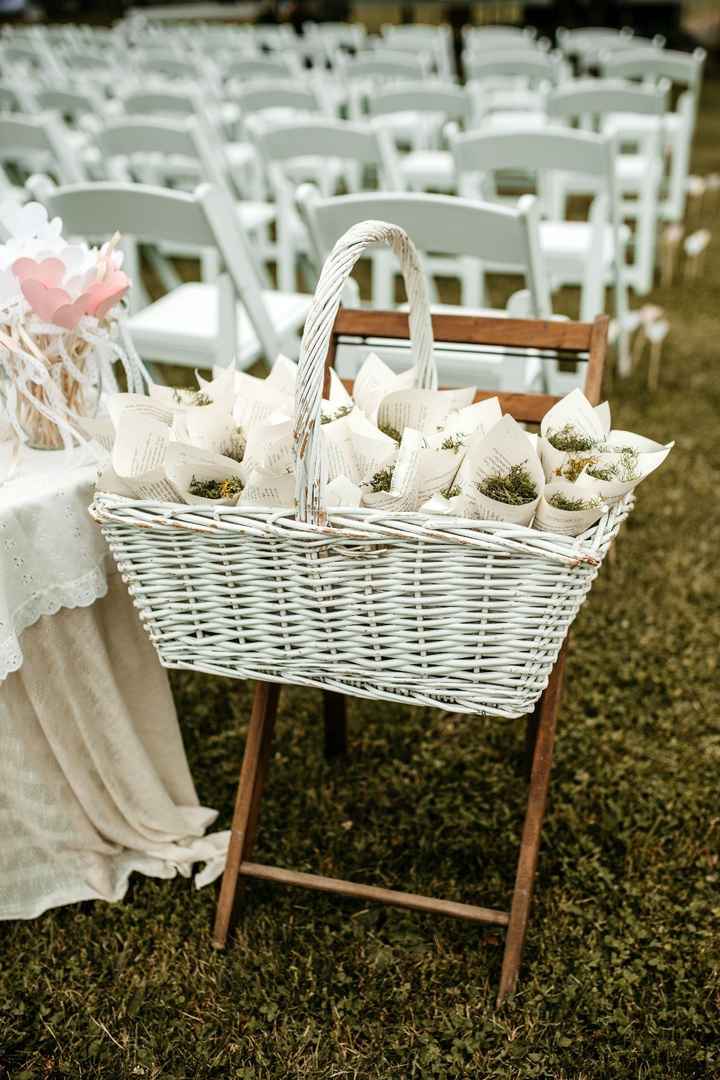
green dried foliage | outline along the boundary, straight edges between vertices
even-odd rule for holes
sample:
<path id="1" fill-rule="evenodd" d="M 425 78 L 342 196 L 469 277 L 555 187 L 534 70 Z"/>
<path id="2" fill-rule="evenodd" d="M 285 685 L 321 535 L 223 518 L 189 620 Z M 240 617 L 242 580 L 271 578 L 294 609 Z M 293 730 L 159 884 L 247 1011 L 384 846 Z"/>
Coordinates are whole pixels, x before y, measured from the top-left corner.
<path id="1" fill-rule="evenodd" d="M 379 430 L 384 434 L 393 439 L 396 443 L 400 444 L 402 436 L 400 432 L 395 428 L 389 425 L 378 425 Z"/>
<path id="2" fill-rule="evenodd" d="M 394 464 L 381 470 L 374 474 L 369 483 L 370 488 L 373 493 L 388 492 L 390 489 L 394 472 Z"/>
<path id="3" fill-rule="evenodd" d="M 222 480 L 203 480 L 193 476 L 188 490 L 192 495 L 209 499 L 232 499 L 242 492 L 244 485 L 239 477 L 232 476 Z"/>
<path id="4" fill-rule="evenodd" d="M 479 491 L 486 496 L 497 501 L 511 505 L 522 505 L 533 501 L 538 495 L 536 484 L 527 469 L 524 465 L 513 465 L 507 473 L 492 475 L 476 485 Z"/>
<path id="5" fill-rule="evenodd" d="M 212 404 L 212 400 L 204 391 L 181 387 L 173 389 L 173 400 L 177 405 L 188 406 L 204 406 Z"/>
<path id="6" fill-rule="evenodd" d="M 586 470 L 586 475 L 598 480 L 605 481 L 610 481 L 618 478 L 618 467 L 614 464 L 606 464 L 596 463 L 588 466 Z"/>
<path id="7" fill-rule="evenodd" d="M 343 405 L 334 414 L 325 414 L 321 416 L 321 424 L 326 424 L 342 418 L 351 413 L 354 407 L 353 405 Z"/>
<path id="8" fill-rule="evenodd" d="M 459 485 L 455 484 L 445 488 L 440 491 L 440 494 L 445 498 L 449 500 L 450 499 L 461 495 L 461 489 Z"/>
<path id="9" fill-rule="evenodd" d="M 630 482 L 638 479 L 639 452 L 634 447 L 625 447 L 618 449 L 613 447 L 612 451 L 616 456 L 617 460 L 613 462 L 593 462 L 586 470 L 587 475 L 599 480 L 617 480 L 621 482 Z"/>
<path id="10" fill-rule="evenodd" d="M 556 492 L 547 500 L 549 504 L 557 509 L 568 511 L 578 511 L 596 508 L 600 504 L 600 500 L 596 498 L 584 499 L 576 497 L 572 497 L 560 492 Z"/>
<path id="11" fill-rule="evenodd" d="M 594 458 L 582 457 L 570 457 L 561 468 L 556 470 L 557 475 L 561 476 L 569 481 L 574 483 L 584 471 L 588 471 L 589 463 L 598 460 Z"/>
<path id="12" fill-rule="evenodd" d="M 464 440 L 465 436 L 461 433 L 456 433 L 456 434 L 448 436 L 441 445 L 441 449 L 453 450 L 456 454 L 460 448 L 464 446 Z"/>
<path id="13" fill-rule="evenodd" d="M 567 423 L 560 430 L 549 432 L 547 439 L 554 448 L 560 451 L 571 452 L 590 451 L 595 444 L 592 439 L 578 431 L 571 423 Z"/>

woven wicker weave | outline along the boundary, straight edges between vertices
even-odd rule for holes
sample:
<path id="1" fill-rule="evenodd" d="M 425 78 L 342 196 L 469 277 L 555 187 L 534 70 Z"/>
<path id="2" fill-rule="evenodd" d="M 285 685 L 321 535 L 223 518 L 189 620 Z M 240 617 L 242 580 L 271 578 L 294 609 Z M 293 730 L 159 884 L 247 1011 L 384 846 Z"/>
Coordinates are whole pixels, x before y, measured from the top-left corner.
<path id="1" fill-rule="evenodd" d="M 232 507 L 191 507 L 99 494 L 92 506 L 164 666 L 321 687 L 360 696 L 445 707 L 464 712 L 516 717 L 528 712 L 542 693 L 565 636 L 631 503 L 624 500 L 581 538 L 564 537 L 509 524 L 362 509 L 326 514 L 320 445 L 320 408 L 326 355 L 343 284 L 367 245 L 389 242 L 400 257 L 410 304 L 410 327 L 420 386 L 436 385 L 426 287 L 413 246 L 401 229 L 384 223 L 366 221 L 340 239 L 324 268 L 305 330 L 296 399 L 297 511 Z"/>

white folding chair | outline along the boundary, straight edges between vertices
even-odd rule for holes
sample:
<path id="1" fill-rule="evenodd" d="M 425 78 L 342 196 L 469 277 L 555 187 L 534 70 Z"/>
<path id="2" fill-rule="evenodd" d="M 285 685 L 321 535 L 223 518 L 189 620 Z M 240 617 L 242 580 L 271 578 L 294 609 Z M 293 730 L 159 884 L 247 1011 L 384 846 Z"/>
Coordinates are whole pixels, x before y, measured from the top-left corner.
<path id="1" fill-rule="evenodd" d="M 531 125 L 545 127 L 544 96 L 546 89 L 569 78 L 569 69 L 561 54 L 535 51 L 488 50 L 465 59 L 464 65 L 468 90 L 473 106 L 472 126 L 500 130 L 514 130 L 520 124 L 525 131 Z"/>
<path id="2" fill-rule="evenodd" d="M 128 327 L 136 348 L 143 359 L 199 367 L 236 363 L 243 370 L 264 356 L 272 364 L 279 351 L 298 355 L 299 334 L 312 298 L 305 295 L 262 290 L 245 236 L 227 192 L 205 184 L 194 193 L 175 192 L 151 186 L 104 182 L 78 185 L 47 191 L 43 200 L 50 214 L 62 216 L 66 233 L 94 240 L 105 239 L 116 230 L 138 243 L 193 249 L 216 248 L 223 270 L 216 283 L 187 282 L 128 319 Z"/>
<path id="3" fill-rule="evenodd" d="M 305 21 L 302 26 L 303 33 L 308 39 L 318 43 L 323 48 L 327 64 L 334 70 L 346 55 L 359 53 L 365 48 L 367 39 L 367 31 L 365 25 L 358 23 L 334 22 L 323 22 L 319 23 Z"/>
<path id="4" fill-rule="evenodd" d="M 523 132 L 488 133 L 472 132 L 456 137 L 452 142 L 460 193 L 498 200 L 498 177 L 503 171 L 520 169 L 535 172 L 542 219 L 539 226 L 540 246 L 554 288 L 567 284 L 580 286 L 580 318 L 587 322 L 605 311 L 605 285 L 611 282 L 615 288 L 615 301 L 618 324 L 624 328 L 627 305 L 625 250 L 628 231 L 621 229 L 615 172 L 615 148 L 611 138 L 591 133 L 560 130 L 530 131 Z M 559 220 L 552 215 L 556 205 L 552 190 L 559 172 L 592 176 L 594 195 L 587 222 Z M 625 374 L 629 361 L 625 333 L 620 338 L 620 371 Z"/>
<path id="5" fill-rule="evenodd" d="M 670 157 L 670 168 L 666 192 L 660 203 L 660 214 L 665 221 L 682 222 L 685 212 L 686 188 L 689 171 L 691 146 L 694 133 L 706 54 L 704 49 L 698 48 L 691 53 L 667 50 L 630 50 L 605 54 L 600 59 L 601 74 L 607 78 L 640 80 L 645 85 L 656 85 L 661 81 L 666 81 L 681 88 L 674 111 L 667 112 L 662 120 L 666 143 L 665 148 Z M 638 114 L 632 122 L 639 128 L 645 125 L 652 130 L 658 127 L 657 117 Z M 612 132 L 616 127 L 616 119 L 611 115 L 605 118 L 605 130 Z M 623 121 L 622 116 L 619 125 L 621 129 Z"/>
<path id="6" fill-rule="evenodd" d="M 310 83 L 286 78 L 281 80 L 271 79 L 251 83 L 237 91 L 232 98 L 240 113 L 240 136 L 242 141 L 225 143 L 224 151 L 233 179 L 241 191 L 248 167 L 248 148 L 255 152 L 244 126 L 246 120 L 252 117 L 260 118 L 265 126 L 274 124 L 285 125 L 303 121 L 312 116 L 333 115 L 332 104 L 324 101 Z M 266 196 L 261 169 L 256 168 L 253 198 L 260 199 Z"/>
<path id="7" fill-rule="evenodd" d="M 331 250 L 335 242 L 351 225 L 367 219 L 384 220 L 399 225 L 407 231 L 420 251 L 427 271 L 430 252 L 435 260 L 440 252 L 446 256 L 446 272 L 456 275 L 470 264 L 480 273 L 480 261 L 492 258 L 504 271 L 523 274 L 527 283 L 521 311 L 526 316 L 551 317 L 550 293 L 539 248 L 535 199 L 529 195 L 516 210 L 450 196 L 415 193 L 368 193 L 322 199 L 316 189 L 308 185 L 299 190 L 298 199 L 319 252 L 324 256 Z M 529 388 L 544 380 L 539 361 L 509 363 L 506 356 L 500 364 L 497 354 L 481 358 L 466 351 L 445 351 L 439 343 L 436 350 L 443 385 L 463 385 L 479 380 L 484 388 L 513 389 Z M 374 341 L 371 347 L 394 366 L 407 364 L 407 352 L 388 342 Z M 380 295 L 373 297 L 374 307 L 393 308 L 393 284 L 398 264 L 388 262 L 386 283 Z M 367 350 L 365 345 L 342 358 L 341 374 L 351 377 Z M 481 314 L 466 307 L 433 304 L 433 313 Z"/>
<path id="8" fill-rule="evenodd" d="M 0 166 L 3 176 L 3 194 L 23 203 L 27 196 L 23 187 L 17 187 L 9 181 L 5 172 L 5 166 L 11 165 L 27 178 L 34 173 L 43 173 L 51 175 L 61 183 L 74 183 L 86 179 L 83 169 L 67 139 L 60 117 L 54 113 L 45 112 L 34 116 L 15 114 L 0 115 Z"/>
<path id="9" fill-rule="evenodd" d="M 368 102 L 371 97 L 381 85 L 396 82 L 418 82 L 426 79 L 430 75 L 428 58 L 424 55 L 415 55 L 397 50 L 387 50 L 364 53 L 352 58 L 344 58 L 337 70 L 337 76 L 347 89 L 348 111 L 351 119 L 360 120 L 367 114 Z"/>
<path id="10" fill-rule="evenodd" d="M 426 145 L 401 156 L 400 169 L 406 185 L 411 190 L 421 191 L 429 189 L 438 192 L 453 193 L 456 187 L 454 166 L 451 153 L 438 145 L 441 129 L 450 121 L 466 129 L 470 124 L 472 109 L 470 98 L 464 89 L 451 85 L 434 84 L 426 81 L 378 88 L 369 99 L 369 114 L 375 123 L 393 133 L 397 133 L 397 123 L 412 127 Z"/>
<path id="11" fill-rule="evenodd" d="M 429 56 L 438 75 L 449 81 L 455 78 L 454 48 L 452 30 L 448 24 L 436 25 L 412 23 L 410 24 L 383 24 L 381 28 L 382 40 L 390 50 L 397 50 L 417 54 L 425 54 Z"/>
<path id="12" fill-rule="evenodd" d="M 620 80 L 585 79 L 564 84 L 551 91 L 546 98 L 546 112 L 551 121 L 569 124 L 578 123 L 583 129 L 603 131 L 605 118 L 611 115 L 614 119 L 613 133 L 619 146 L 628 142 L 633 145 L 633 152 L 616 154 L 616 175 L 621 217 L 634 221 L 636 225 L 633 239 L 634 259 L 627 269 L 627 282 L 641 295 L 647 294 L 653 286 L 660 186 L 663 171 L 662 150 L 664 142 L 662 124 L 667 106 L 669 85 L 663 81 L 655 86 L 640 86 Z M 592 186 L 577 176 L 557 185 L 558 198 L 564 198 L 566 193 L 587 194 L 592 192 Z M 650 126 L 636 122 L 637 116 L 652 117 L 654 124 Z"/>
<path id="13" fill-rule="evenodd" d="M 295 206 L 295 192 L 299 183 L 310 180 L 318 185 L 324 195 L 334 195 L 340 180 L 353 190 L 359 190 L 369 169 L 380 188 L 395 191 L 403 187 L 397 159 L 387 133 L 364 124 L 318 118 L 289 125 L 265 128 L 260 124 L 252 125 L 253 137 L 268 175 L 278 210 L 278 281 L 281 288 L 290 289 L 295 287 L 298 256 L 312 254 L 309 241 Z"/>
<path id="14" fill-rule="evenodd" d="M 193 189 L 202 179 L 222 189 L 232 199 L 233 195 L 222 156 L 215 152 L 211 136 L 198 118 L 168 120 L 142 116 L 125 117 L 107 122 L 96 134 L 96 143 L 106 167 L 107 178 L 127 182 L 140 182 L 169 187 L 183 187 Z M 234 203 L 240 226 L 252 239 L 257 256 L 256 269 L 262 280 L 267 281 L 263 260 L 277 258 L 276 246 L 269 238 L 269 227 L 276 221 L 276 209 L 270 202 L 241 200 Z M 196 255 L 201 259 L 203 281 L 213 281 L 217 271 L 217 262 L 214 249 L 198 252 L 190 252 L 174 249 L 163 254 Z M 169 289 L 179 281 L 171 265 L 161 259 L 154 259 L 155 270 Z M 128 247 L 128 259 L 133 260 L 132 250 Z"/>

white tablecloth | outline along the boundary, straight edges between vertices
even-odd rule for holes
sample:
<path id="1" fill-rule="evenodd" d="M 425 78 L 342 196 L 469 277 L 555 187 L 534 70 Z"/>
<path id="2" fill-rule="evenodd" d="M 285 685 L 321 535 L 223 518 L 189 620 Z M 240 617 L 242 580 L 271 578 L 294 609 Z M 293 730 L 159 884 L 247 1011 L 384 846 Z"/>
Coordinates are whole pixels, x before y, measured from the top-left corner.
<path id="1" fill-rule="evenodd" d="M 90 605 L 106 592 L 108 551 L 100 533 L 87 514 L 96 468 L 87 451 L 25 451 L 12 478 L 0 487 L 0 680 L 20 668 L 22 661 L 21 634 L 42 615 L 53 614 L 62 608 L 73 608 Z M 0 476 L 10 455 L 9 446 L 0 446 Z"/>
<path id="2" fill-rule="evenodd" d="M 195 882 L 202 885 L 222 872 L 228 834 L 203 835 L 217 812 L 200 806 L 186 760 L 169 685 L 88 510 L 96 467 L 80 452 L 25 452 L 16 476 L 0 490 L 0 675 L 7 675 L 0 687 L 0 918 L 30 918 L 53 906 L 92 898 L 121 899 L 132 869 L 163 878 L 189 873 L 195 861 L 208 864 Z"/>

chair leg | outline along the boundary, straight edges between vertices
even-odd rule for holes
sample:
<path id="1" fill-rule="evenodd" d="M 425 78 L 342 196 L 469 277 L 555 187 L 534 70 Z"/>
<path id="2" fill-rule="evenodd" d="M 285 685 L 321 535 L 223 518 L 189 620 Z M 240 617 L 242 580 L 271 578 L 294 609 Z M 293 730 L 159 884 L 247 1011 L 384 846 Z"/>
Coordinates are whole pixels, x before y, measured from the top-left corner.
<path id="1" fill-rule="evenodd" d="M 323 691 L 324 721 L 324 754 L 326 759 L 330 760 L 347 754 L 347 708 L 345 695 L 329 691 Z"/>
<path id="2" fill-rule="evenodd" d="M 278 684 L 257 682 L 237 793 L 227 858 L 217 908 L 212 943 L 215 948 L 222 949 L 226 943 L 233 911 L 241 862 L 247 860 L 253 848 L 259 814 L 259 807 L 268 766 L 280 688 Z"/>
<path id="3" fill-rule="evenodd" d="M 528 800 L 523 830 L 503 960 L 497 1004 L 501 1004 L 507 995 L 514 990 L 517 980 L 527 926 L 539 848 L 542 825 L 547 797 L 554 744 L 557 717 L 563 686 L 567 641 L 563 646 L 540 704 Z"/>

